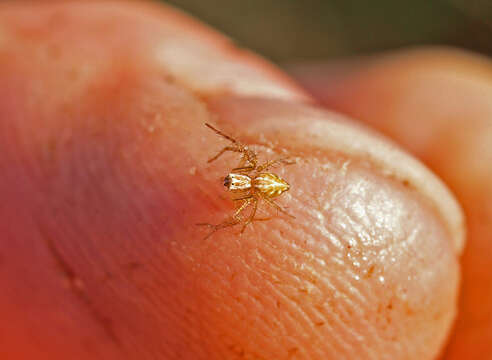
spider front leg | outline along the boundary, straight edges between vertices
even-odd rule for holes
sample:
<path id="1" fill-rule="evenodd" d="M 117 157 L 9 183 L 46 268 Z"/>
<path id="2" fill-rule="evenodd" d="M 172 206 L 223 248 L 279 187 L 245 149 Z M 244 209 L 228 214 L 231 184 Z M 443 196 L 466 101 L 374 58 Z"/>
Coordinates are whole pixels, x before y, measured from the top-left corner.
<path id="1" fill-rule="evenodd" d="M 234 146 L 226 146 L 213 157 L 207 160 L 209 161 L 206 162 L 210 163 L 216 160 L 226 152 L 229 151 L 233 152 L 237 152 L 241 153 L 245 151 L 240 147 Z"/>
<path id="2" fill-rule="evenodd" d="M 214 156 L 206 162 L 210 163 L 216 160 L 226 152 L 230 151 L 231 152 L 242 153 L 242 161 L 250 164 L 246 168 L 250 168 L 255 169 L 257 165 L 256 155 L 253 151 L 248 149 L 248 148 L 241 145 L 237 145 L 233 146 L 226 146 Z M 243 168 L 241 166 L 235 169 Z"/>
<path id="3" fill-rule="evenodd" d="M 255 168 L 254 166 L 244 166 L 242 167 L 237 167 L 232 169 L 231 172 L 236 173 L 248 173 L 256 169 Z"/>
<path id="4" fill-rule="evenodd" d="M 257 164 L 249 162 L 247 157 L 246 157 L 244 153 L 237 166 L 230 171 L 233 173 L 244 173 L 246 174 L 254 170 Z"/>

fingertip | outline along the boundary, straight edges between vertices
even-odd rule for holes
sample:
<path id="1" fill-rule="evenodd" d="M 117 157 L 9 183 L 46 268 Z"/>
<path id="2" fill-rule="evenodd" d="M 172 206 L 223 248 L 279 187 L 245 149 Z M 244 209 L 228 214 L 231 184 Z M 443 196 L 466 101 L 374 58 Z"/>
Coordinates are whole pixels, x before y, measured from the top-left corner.
<path id="1" fill-rule="evenodd" d="M 490 162 L 484 161 L 490 155 L 491 127 L 492 66 L 490 60 L 483 56 L 458 49 L 440 48 L 427 48 L 390 54 L 373 60 L 347 73 L 339 79 L 324 77 L 327 83 L 311 87 L 325 105 L 358 118 L 394 139 L 419 157 L 435 171 L 448 184 L 459 199 L 465 209 L 469 234 L 462 260 L 464 278 L 459 315 L 456 328 L 446 354 L 446 358 L 479 357 L 490 350 L 488 339 L 491 329 L 490 307 L 485 299 L 490 298 L 490 288 L 482 285 L 490 280 L 489 238 L 491 218 L 487 204 L 491 194 L 490 183 L 491 170 Z"/>
<path id="2" fill-rule="evenodd" d="M 313 108 L 269 99 L 209 98 L 209 107 L 223 122 L 229 133 L 237 132 L 246 141 L 268 151 L 268 144 L 274 144 L 274 151 L 285 150 L 300 160 L 296 166 L 279 169 L 279 174 L 289 180 L 291 190 L 281 203 L 293 210 L 296 219 L 291 221 L 276 218 L 267 226 L 258 225 L 242 241 L 252 241 L 260 252 L 268 245 L 279 250 L 279 256 L 301 268 L 308 267 L 312 272 L 297 274 L 298 280 L 312 285 L 291 285 L 302 289 L 307 286 L 321 299 L 333 301 L 331 308 L 323 302 L 315 308 L 320 322 L 334 324 L 331 328 L 318 329 L 308 335 L 312 342 L 319 331 L 327 341 L 320 351 L 334 356 L 334 348 L 348 357 L 366 357 L 375 351 L 381 351 L 397 358 L 409 352 L 431 360 L 441 350 L 454 318 L 459 278 L 455 249 L 452 245 L 453 228 L 461 229 L 462 223 L 453 223 L 453 217 L 446 217 L 446 205 L 451 204 L 459 217 L 461 213 L 455 201 L 441 182 L 413 159 L 379 137 L 336 115 Z M 416 337 L 414 330 L 425 324 L 429 333 L 440 334 L 429 341 L 424 333 Z M 343 344 L 350 331 L 364 340 L 364 344 Z M 275 265 L 276 274 L 292 271 L 277 264 L 278 260 L 272 254 L 267 260 Z M 303 312 L 313 312 L 312 302 L 296 299 Z M 378 316 L 389 316 L 391 324 L 379 328 Z M 355 295 L 349 297 L 342 283 L 352 285 Z M 408 348 L 397 350 L 391 346 L 403 342 L 408 343 Z M 344 326 L 339 323 L 342 309 L 355 316 L 348 316 L 344 313 Z M 231 236 L 227 234 L 216 235 L 221 243 Z M 303 252 L 308 258 L 297 257 L 292 249 Z M 300 349 L 311 351 L 308 341 Z M 329 336 L 334 331 L 341 333 L 340 337 Z M 417 184 L 433 184 L 428 189 Z M 382 231 L 392 235 L 380 238 Z M 336 298 L 345 295 L 347 303 Z M 383 307 L 379 302 L 382 298 L 387 300 Z M 390 342 L 386 330 L 393 334 Z M 382 223 L 395 226 L 386 229 Z M 371 297 L 371 293 L 378 293 L 378 298 Z M 372 320 L 360 322 L 359 317 Z M 394 322 L 407 324 L 401 327 Z"/>

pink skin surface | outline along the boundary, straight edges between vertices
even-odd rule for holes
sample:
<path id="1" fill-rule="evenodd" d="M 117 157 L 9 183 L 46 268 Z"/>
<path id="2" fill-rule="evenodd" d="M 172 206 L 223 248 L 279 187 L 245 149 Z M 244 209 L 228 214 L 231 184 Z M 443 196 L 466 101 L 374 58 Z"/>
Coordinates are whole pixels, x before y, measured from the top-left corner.
<path id="1" fill-rule="evenodd" d="M 441 352 L 456 313 L 459 278 L 458 257 L 463 245 L 463 220 L 459 207 L 443 184 L 425 167 L 380 136 L 340 116 L 309 105 L 313 101 L 287 77 L 257 56 L 238 50 L 220 36 L 174 10 L 159 5 L 114 2 L 115 3 L 1 3 L 0 8 L 0 306 L 0 359 L 433 359 Z M 288 218 L 262 205 L 259 212 L 273 217 L 271 221 L 254 223 L 240 236 L 237 228 L 221 230 L 205 241 L 206 229 L 194 225 L 199 222 L 220 222 L 232 213 L 234 207 L 220 181 L 239 160 L 232 153 L 209 165 L 206 160 L 228 143 L 203 126 L 208 121 L 256 150 L 264 160 L 286 153 L 298 163 L 274 169 L 292 188 L 277 200 L 297 218 Z"/>
<path id="2" fill-rule="evenodd" d="M 463 283 L 459 315 L 453 335 L 443 359 L 489 359 L 492 353 L 492 244 L 491 240 L 492 226 L 492 65 L 490 59 L 456 50 L 446 49 L 426 49 L 402 52 L 364 61 L 356 62 L 348 66 L 334 66 L 329 64 L 314 66 L 298 66 L 294 71 L 305 86 L 326 106 L 362 120 L 372 127 L 377 128 L 419 157 L 447 182 L 464 206 L 468 228 L 468 245 L 462 258 L 463 272 Z"/>

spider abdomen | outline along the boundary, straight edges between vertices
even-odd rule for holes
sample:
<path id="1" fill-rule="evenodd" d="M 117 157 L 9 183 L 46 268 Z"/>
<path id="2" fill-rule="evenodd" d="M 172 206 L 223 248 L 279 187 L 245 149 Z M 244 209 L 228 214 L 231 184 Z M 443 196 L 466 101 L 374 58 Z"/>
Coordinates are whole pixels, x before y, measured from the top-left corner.
<path id="1" fill-rule="evenodd" d="M 272 173 L 261 173 L 253 178 L 252 183 L 253 188 L 260 192 L 269 197 L 274 197 L 278 196 L 289 189 L 289 184 L 284 180 L 278 176 Z"/>

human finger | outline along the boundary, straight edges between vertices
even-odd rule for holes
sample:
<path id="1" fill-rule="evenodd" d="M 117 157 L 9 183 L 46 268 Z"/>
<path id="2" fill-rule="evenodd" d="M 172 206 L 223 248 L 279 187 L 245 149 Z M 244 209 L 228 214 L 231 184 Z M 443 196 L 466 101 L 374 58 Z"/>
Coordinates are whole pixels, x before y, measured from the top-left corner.
<path id="1" fill-rule="evenodd" d="M 460 210 L 443 185 L 417 162 L 377 136 L 338 116 L 307 105 L 309 98 L 278 71 L 252 55 L 236 51 L 226 40 L 171 9 L 135 3 L 57 3 L 48 5 L 6 4 L 0 9 L 2 42 L 1 92 L 2 195 L 1 226 L 4 237 L 0 307 L 4 321 L 2 350 L 7 358 L 67 359 L 174 358 L 197 359 L 244 358 L 432 358 L 440 349 L 453 318 L 458 279 L 457 255 L 462 243 Z M 235 162 L 231 156 L 215 166 L 205 160 L 225 143 L 202 125 L 212 123 L 267 156 L 285 150 L 298 159 L 298 165 L 277 170 L 292 186 L 282 202 L 297 218 L 293 220 L 274 215 L 272 221 L 252 224 L 241 237 L 232 229 L 225 229 L 204 242 L 204 231 L 194 223 L 221 220 L 233 210 L 218 181 Z"/>

